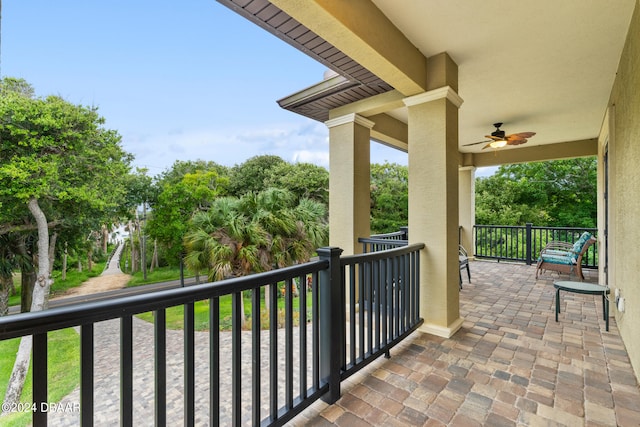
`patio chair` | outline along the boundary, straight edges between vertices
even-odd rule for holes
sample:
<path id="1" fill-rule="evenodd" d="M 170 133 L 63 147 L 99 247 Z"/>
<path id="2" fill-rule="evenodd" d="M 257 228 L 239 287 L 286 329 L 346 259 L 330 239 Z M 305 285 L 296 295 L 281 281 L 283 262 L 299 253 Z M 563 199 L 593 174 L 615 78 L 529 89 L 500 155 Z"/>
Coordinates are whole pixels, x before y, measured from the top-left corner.
<path id="1" fill-rule="evenodd" d="M 596 238 L 588 232 L 584 232 L 578 240 L 572 244 L 567 242 L 555 241 L 550 242 L 543 248 L 537 261 L 536 276 L 537 281 L 540 272 L 548 270 L 555 271 L 559 273 L 570 274 L 575 273 L 581 282 L 584 278 L 581 265 L 583 256 L 590 246 L 596 242 Z"/>
<path id="2" fill-rule="evenodd" d="M 461 270 L 466 268 L 469 284 L 471 279 L 467 250 L 461 245 L 459 245 L 459 285 L 462 290 L 462 279 Z"/>

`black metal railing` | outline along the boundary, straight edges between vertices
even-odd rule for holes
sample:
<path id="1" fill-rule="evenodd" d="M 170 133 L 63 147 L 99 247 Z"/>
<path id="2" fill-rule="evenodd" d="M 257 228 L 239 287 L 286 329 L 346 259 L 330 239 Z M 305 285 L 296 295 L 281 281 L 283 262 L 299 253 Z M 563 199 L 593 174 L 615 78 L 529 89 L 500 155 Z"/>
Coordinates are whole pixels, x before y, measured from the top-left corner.
<path id="1" fill-rule="evenodd" d="M 332 404 L 340 397 L 340 382 L 389 350 L 421 324 L 419 316 L 419 252 L 425 245 L 418 244 L 372 254 L 340 257 L 341 250 L 337 248 L 318 249 L 320 260 L 269 272 L 205 284 L 58 308 L 0 318 L 0 340 L 33 335 L 33 358 L 32 379 L 34 402 L 33 425 L 47 425 L 47 411 L 40 409 L 48 400 L 47 352 L 49 332 L 70 327 L 79 327 L 80 383 L 80 424 L 87 426 L 95 425 L 100 386 L 95 376 L 96 348 L 101 346 L 100 322 L 111 320 L 119 323 L 119 414 L 114 416 L 114 407 L 108 407 L 112 421 L 124 426 L 135 425 L 154 417 L 156 426 L 181 422 L 168 418 L 168 405 L 176 404 L 175 399 L 167 399 L 167 387 L 172 369 L 168 359 L 176 357 L 183 368 L 182 408 L 184 425 L 191 426 L 208 415 L 210 424 L 282 426 L 320 397 Z M 137 335 L 133 333 L 136 314 L 153 311 L 153 355 L 153 372 L 144 372 L 144 385 L 135 383 L 140 374 L 134 362 Z M 196 338 L 200 345 L 208 340 L 208 409 L 196 404 L 196 367 L 199 373 L 203 366 L 196 366 Z M 168 350 L 175 334 L 167 332 L 167 309 L 183 307 L 182 354 L 173 354 Z M 134 388 L 153 385 L 153 413 L 134 412 Z M 194 307 L 202 301 L 208 304 L 208 332 L 195 332 Z M 220 332 L 222 298 L 231 296 L 231 332 Z M 243 292 L 251 292 L 250 331 L 243 330 L 242 310 Z M 268 315 L 262 316 L 266 305 L 260 292 L 269 295 Z M 278 309 L 278 296 L 283 285 L 284 309 Z M 299 284 L 299 299 L 294 303 L 295 282 Z M 229 379 L 226 392 L 222 390 L 224 379 Z"/>
<path id="2" fill-rule="evenodd" d="M 419 251 L 424 248 L 424 244 L 409 245 L 402 248 L 376 252 L 375 254 L 365 254 L 348 256 L 341 259 L 342 280 L 346 285 L 346 295 L 348 299 L 346 315 L 346 335 L 340 338 L 344 341 L 342 359 L 342 378 L 346 379 L 380 355 L 384 354 L 389 358 L 389 349 L 399 342 L 424 323 L 419 314 L 419 280 L 420 274 Z"/>
<path id="3" fill-rule="evenodd" d="M 401 227 L 400 231 L 388 233 L 371 235 L 370 237 L 360 238 L 357 241 L 363 245 L 363 253 L 368 253 L 382 251 L 408 245 L 408 227 Z"/>
<path id="4" fill-rule="evenodd" d="M 552 227 L 534 226 L 529 223 L 523 226 L 474 225 L 474 257 L 479 258 L 525 262 L 529 265 L 535 263 L 542 249 L 551 241 L 559 241 L 575 243 L 583 232 L 587 231 L 594 235 L 598 234 L 597 229 L 572 227 Z M 584 255 L 582 261 L 583 268 L 598 268 L 597 243 L 590 247 Z"/>

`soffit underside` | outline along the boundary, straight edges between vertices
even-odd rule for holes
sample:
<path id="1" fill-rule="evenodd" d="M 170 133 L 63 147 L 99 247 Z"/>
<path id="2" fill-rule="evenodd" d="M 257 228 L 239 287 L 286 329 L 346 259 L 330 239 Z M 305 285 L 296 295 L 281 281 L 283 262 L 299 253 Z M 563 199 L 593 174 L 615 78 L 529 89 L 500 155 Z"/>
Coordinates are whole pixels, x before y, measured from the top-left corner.
<path id="1" fill-rule="evenodd" d="M 304 102 L 280 106 L 298 114 L 323 122 L 329 120 L 329 110 L 363 99 L 393 90 L 391 86 L 336 48 L 321 37 L 266 0 L 216 0 L 220 3 L 263 28 L 299 50 L 312 57 L 332 70 L 345 77 L 351 84 L 341 86 L 340 91 L 335 88 L 328 89 L 325 93 L 318 93 L 315 97 Z"/>

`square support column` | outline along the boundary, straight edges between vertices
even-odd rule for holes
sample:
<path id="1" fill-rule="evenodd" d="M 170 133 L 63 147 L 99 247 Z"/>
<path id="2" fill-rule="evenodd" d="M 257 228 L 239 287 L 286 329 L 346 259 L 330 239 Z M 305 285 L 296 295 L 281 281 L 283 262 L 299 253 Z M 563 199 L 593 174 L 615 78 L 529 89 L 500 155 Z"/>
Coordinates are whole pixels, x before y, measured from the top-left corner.
<path id="1" fill-rule="evenodd" d="M 370 233 L 370 134 L 374 123 L 356 114 L 349 114 L 325 122 L 329 129 L 330 148 L 329 210 L 330 245 L 342 248 L 345 255 L 354 254 L 363 252 L 361 246 L 357 241 L 359 237 L 368 237 Z"/>
<path id="2" fill-rule="evenodd" d="M 420 329 L 424 332 L 448 338 L 457 332 L 463 321 L 459 314 L 459 293 L 458 228 L 459 224 L 458 173 L 458 109 L 463 101 L 450 86 L 446 86 L 405 99 L 408 110 L 409 196 L 409 235 L 410 243 L 424 242 L 427 248 L 421 252 L 420 303 L 420 314 L 426 323 Z"/>
<path id="3" fill-rule="evenodd" d="M 459 209 L 460 243 L 468 250 L 471 257 L 473 251 L 473 227 L 475 223 L 475 172 L 476 168 L 472 166 L 459 168 Z"/>

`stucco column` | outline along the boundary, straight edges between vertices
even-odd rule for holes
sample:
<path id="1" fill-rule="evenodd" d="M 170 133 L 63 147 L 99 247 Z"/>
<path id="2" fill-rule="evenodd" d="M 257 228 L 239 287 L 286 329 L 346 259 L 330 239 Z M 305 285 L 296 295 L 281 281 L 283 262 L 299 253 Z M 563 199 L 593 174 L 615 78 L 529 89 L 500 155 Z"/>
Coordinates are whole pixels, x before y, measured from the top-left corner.
<path id="1" fill-rule="evenodd" d="M 450 338 L 460 327 L 463 319 L 459 316 L 458 233 L 459 218 L 458 181 L 458 109 L 463 101 L 451 87 L 445 86 L 405 99 L 408 110 L 409 200 L 409 235 L 410 243 L 424 242 L 426 246 L 421 255 L 420 296 L 420 314 L 425 322 L 421 328 L 423 332 Z"/>
<path id="2" fill-rule="evenodd" d="M 472 166 L 459 168 L 459 209 L 460 243 L 469 253 L 470 257 L 473 253 L 473 228 L 475 221 L 475 172 L 476 168 Z"/>
<path id="3" fill-rule="evenodd" d="M 325 122 L 329 129 L 330 147 L 329 211 L 330 239 L 330 246 L 339 247 L 344 250 L 343 254 L 348 255 L 362 252 L 361 246 L 357 241 L 359 237 L 368 237 L 370 233 L 370 132 L 374 123 L 356 114 L 349 114 Z"/>

